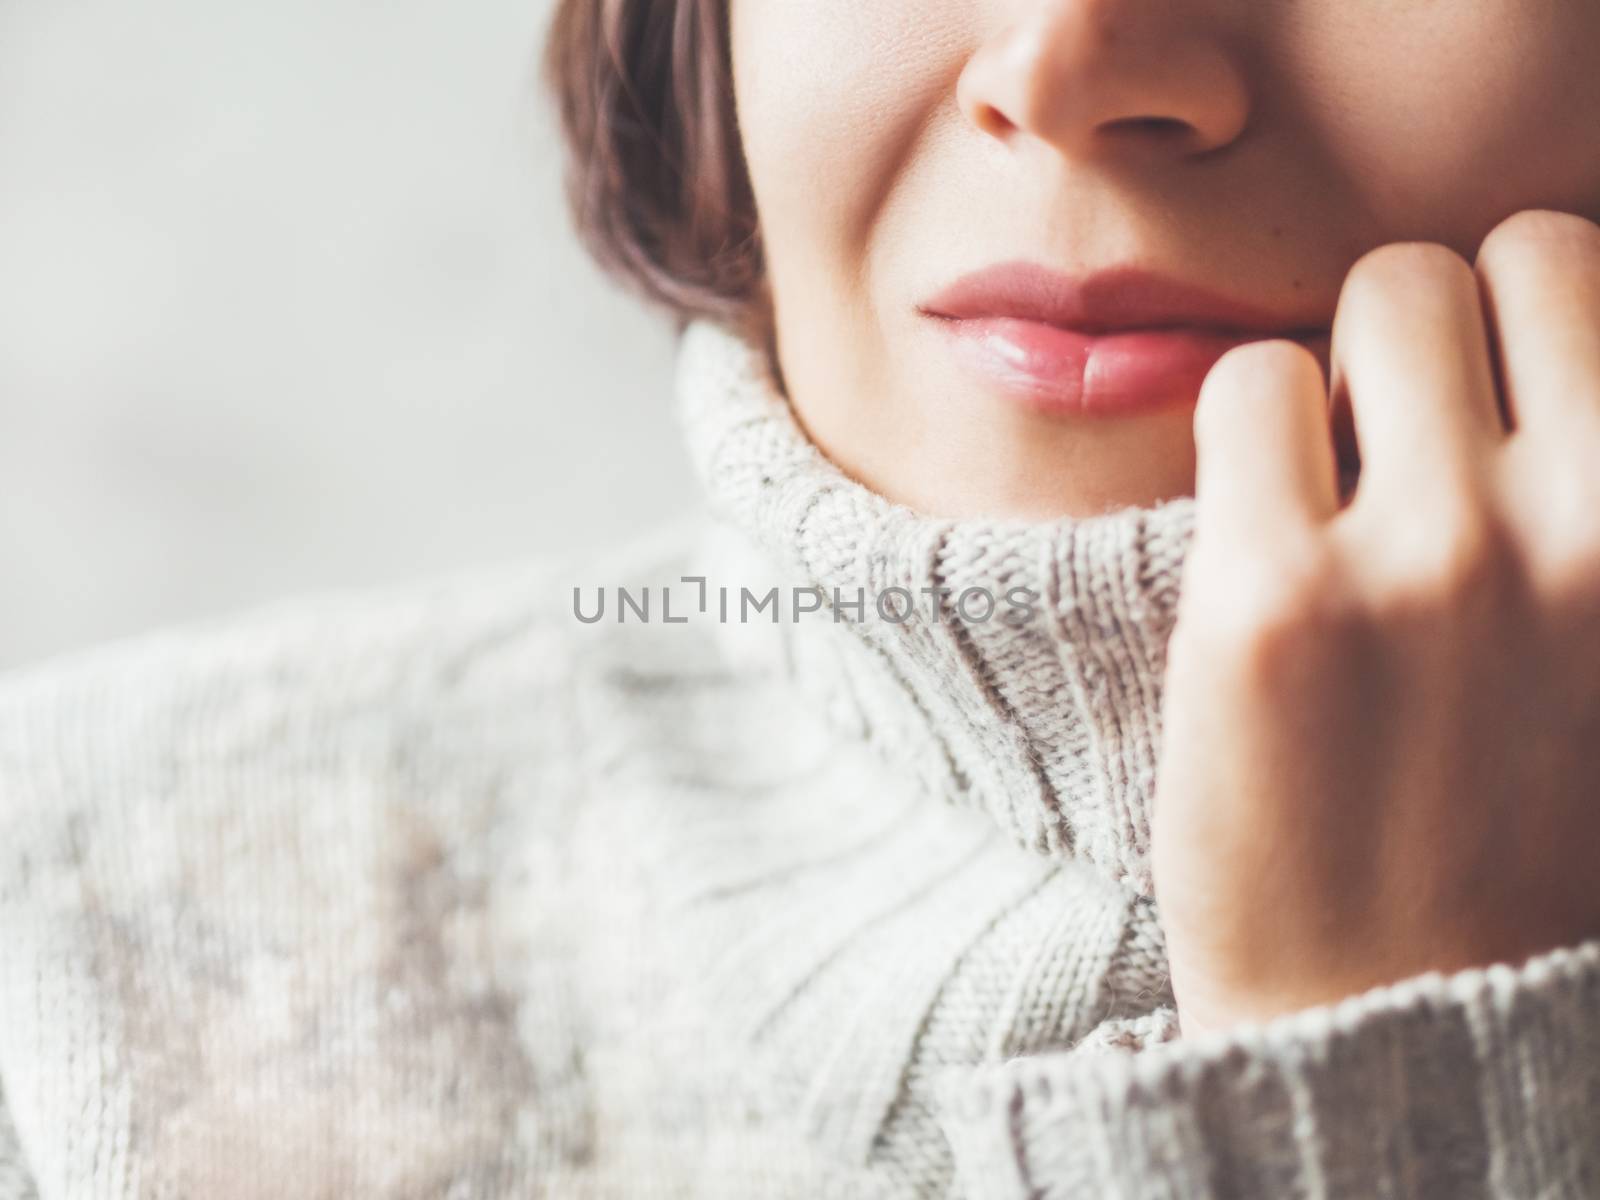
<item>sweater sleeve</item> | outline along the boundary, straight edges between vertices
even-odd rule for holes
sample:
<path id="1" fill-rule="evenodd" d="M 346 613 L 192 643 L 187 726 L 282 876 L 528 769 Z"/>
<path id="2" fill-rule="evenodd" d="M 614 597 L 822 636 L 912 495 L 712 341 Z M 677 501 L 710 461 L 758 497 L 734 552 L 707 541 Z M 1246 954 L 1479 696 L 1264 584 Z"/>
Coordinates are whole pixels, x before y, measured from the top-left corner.
<path id="1" fill-rule="evenodd" d="M 37 1200 L 37 1193 L 32 1176 L 26 1166 L 16 1132 L 6 1105 L 4 1094 L 0 1091 L 0 1200 Z"/>
<path id="2" fill-rule="evenodd" d="M 1484 1197 L 1550 1200 L 1600 1196 L 1600 941 L 1538 955 L 1524 964 L 1421 976 L 1330 1005 L 1184 1040 L 1124 1030 L 1064 1052 L 1019 1058 L 945 1076 L 939 1087 L 940 1118 L 954 1149 L 965 1196 L 975 1200 L 1151 1197 L 1245 1200 Z"/>

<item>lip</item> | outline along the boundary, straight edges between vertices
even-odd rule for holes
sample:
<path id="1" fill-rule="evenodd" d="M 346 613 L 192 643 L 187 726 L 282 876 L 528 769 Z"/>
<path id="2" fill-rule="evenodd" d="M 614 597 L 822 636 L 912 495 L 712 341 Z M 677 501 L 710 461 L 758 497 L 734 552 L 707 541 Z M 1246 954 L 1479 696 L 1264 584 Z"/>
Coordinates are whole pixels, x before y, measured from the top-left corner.
<path id="1" fill-rule="evenodd" d="M 1265 308 L 1140 268 L 1118 267 L 1075 278 L 1027 261 L 998 264 L 964 277 L 917 308 L 938 324 L 962 365 L 1024 404 L 1051 413 L 1103 416 L 1132 415 L 1178 405 L 1194 405 L 1207 372 L 1232 347 L 1265 338 L 1289 338 L 1307 346 L 1327 368 L 1329 326 L 1290 320 Z"/>

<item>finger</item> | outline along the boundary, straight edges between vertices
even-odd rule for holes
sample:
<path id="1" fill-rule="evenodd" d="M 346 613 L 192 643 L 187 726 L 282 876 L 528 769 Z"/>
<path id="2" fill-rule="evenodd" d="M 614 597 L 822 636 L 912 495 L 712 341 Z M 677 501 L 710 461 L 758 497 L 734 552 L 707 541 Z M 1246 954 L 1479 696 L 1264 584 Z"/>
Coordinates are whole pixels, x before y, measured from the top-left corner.
<path id="1" fill-rule="evenodd" d="M 1194 419 L 1196 450 L 1196 522 L 1249 536 L 1277 525 L 1305 528 L 1325 521 L 1338 510 L 1335 462 L 1328 428 L 1326 383 L 1318 360 L 1306 347 L 1285 339 L 1267 339 L 1232 348 L 1217 361 L 1203 382 Z"/>
<path id="2" fill-rule="evenodd" d="M 1504 439 L 1483 308 L 1475 274 L 1465 260 L 1444 246 L 1399 242 L 1368 253 L 1350 270 L 1335 313 L 1331 357 L 1334 406 L 1348 404 L 1353 417 L 1363 479 L 1357 494 L 1412 497 L 1459 485 L 1484 464 L 1490 449 Z"/>
<path id="3" fill-rule="evenodd" d="M 1475 266 L 1490 317 L 1491 332 L 1501 366 L 1504 393 L 1512 428 L 1569 437 L 1574 433 L 1600 434 L 1600 225 L 1573 214 L 1530 209 L 1504 221 L 1482 243 Z"/>

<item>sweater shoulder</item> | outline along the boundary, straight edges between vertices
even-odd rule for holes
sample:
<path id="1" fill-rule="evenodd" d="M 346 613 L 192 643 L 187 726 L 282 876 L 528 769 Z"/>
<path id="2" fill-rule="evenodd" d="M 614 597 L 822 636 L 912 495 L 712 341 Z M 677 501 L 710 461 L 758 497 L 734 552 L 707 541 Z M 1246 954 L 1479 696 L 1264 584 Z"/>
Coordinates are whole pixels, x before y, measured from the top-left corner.
<path id="1" fill-rule="evenodd" d="M 91 647 L 0 676 L 0 941 L 7 955 L 0 1005 L 5 1098 L 42 1194 L 79 1194 L 85 1155 L 120 1153 L 155 1164 L 186 1193 L 226 1196 L 248 1192 L 264 1163 L 294 1163 L 308 1178 L 352 1180 L 348 1194 L 374 1194 L 380 1178 L 439 1193 L 449 1180 L 519 1180 L 534 1170 L 577 1170 L 592 1151 L 578 952 L 582 891 L 571 851 L 580 822 L 592 819 L 592 715 L 581 702 L 596 661 L 628 661 L 617 640 L 656 631 L 576 621 L 571 587 L 652 577 L 683 562 L 694 527 L 679 523 L 598 553 L 478 566 L 394 585 L 322 590 Z M 327 1131 L 350 1126 L 353 1113 L 389 1136 L 384 1155 L 360 1166 Z M 70 1071 L 86 1052 L 104 1069 Z"/>
<path id="2" fill-rule="evenodd" d="M 602 582 L 616 587 L 688 565 L 696 550 L 700 521 L 684 517 L 600 550 L 479 564 L 395 583 L 303 591 L 209 618 L 187 621 L 61 654 L 0 674 L 0 791 L 12 797 L 92 776 L 113 785 L 115 773 L 209 763 L 256 772 L 275 765 L 394 760 L 426 747 L 529 752 L 550 741 L 569 746 L 573 730 L 551 733 L 571 716 L 567 698 L 590 661 L 615 657 L 628 629 L 585 625 L 575 618 L 574 589 Z"/>

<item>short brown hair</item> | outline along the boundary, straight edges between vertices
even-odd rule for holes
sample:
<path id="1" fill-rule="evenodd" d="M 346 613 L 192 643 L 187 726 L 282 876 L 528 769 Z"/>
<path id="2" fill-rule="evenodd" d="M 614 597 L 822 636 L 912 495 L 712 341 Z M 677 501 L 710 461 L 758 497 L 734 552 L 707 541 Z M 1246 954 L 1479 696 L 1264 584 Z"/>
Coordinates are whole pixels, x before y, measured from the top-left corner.
<path id="1" fill-rule="evenodd" d="M 545 46 L 542 65 L 544 84 L 553 92 L 566 149 L 565 178 L 568 201 L 580 239 L 602 268 L 645 299 L 668 310 L 681 326 L 696 316 L 710 316 L 744 331 L 767 333 L 770 310 L 755 207 L 738 130 L 732 84 L 727 0 L 559 0 Z"/>

